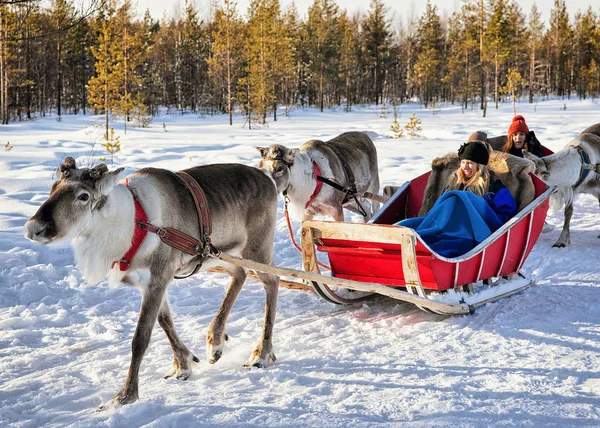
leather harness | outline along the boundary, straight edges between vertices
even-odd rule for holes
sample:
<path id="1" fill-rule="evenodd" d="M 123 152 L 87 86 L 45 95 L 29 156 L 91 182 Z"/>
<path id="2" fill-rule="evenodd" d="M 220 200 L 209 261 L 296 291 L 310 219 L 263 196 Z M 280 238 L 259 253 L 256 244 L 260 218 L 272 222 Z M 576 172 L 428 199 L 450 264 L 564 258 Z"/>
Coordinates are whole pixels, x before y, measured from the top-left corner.
<path id="1" fill-rule="evenodd" d="M 595 172 L 596 174 L 600 174 L 600 164 L 591 164 L 589 155 L 585 151 L 581 146 L 574 146 L 578 152 L 580 156 L 581 160 L 581 166 L 579 178 L 575 184 L 573 185 L 573 189 L 575 189 L 582 184 L 585 179 L 586 179 L 590 172 Z"/>
<path id="2" fill-rule="evenodd" d="M 324 183 L 344 193 L 345 195 L 341 205 L 344 205 L 352 199 L 356 202 L 357 207 L 360 213 L 365 217 L 368 215 L 366 211 L 359 202 L 357 198 L 358 193 L 354 175 L 341 152 L 334 146 L 323 143 L 323 146 L 331 150 L 338 158 L 343 168 L 346 180 L 349 184 L 349 187 L 345 187 L 331 179 L 322 176 L 319 168 L 314 160 L 312 161 L 313 167 L 313 174 L 317 182 L 315 189 L 313 193 L 305 205 L 305 209 L 319 193 Z M 277 156 L 274 159 L 282 162 L 290 168 L 293 164 L 284 160 L 281 154 L 277 152 Z M 287 188 L 283 193 L 284 198 L 287 200 Z"/>
<path id="3" fill-rule="evenodd" d="M 218 252 L 212 244 L 210 239 L 211 227 L 210 215 L 205 194 L 195 179 L 185 172 L 181 171 L 175 174 L 188 189 L 192 195 L 198 216 L 200 235 L 200 241 L 182 232 L 173 228 L 164 228 L 153 225 L 147 221 L 148 219 L 146 214 L 138 200 L 134 196 L 135 212 L 135 225 L 134 234 L 132 240 L 132 245 L 121 260 L 113 262 L 113 267 L 118 262 L 120 271 L 125 271 L 130 267 L 131 261 L 140 247 L 148 231 L 158 235 L 162 242 L 190 255 L 207 257 L 209 253 L 217 254 Z M 202 265 L 202 260 L 196 266 L 192 273 L 183 277 L 175 277 L 176 279 L 185 278 L 198 272 Z"/>

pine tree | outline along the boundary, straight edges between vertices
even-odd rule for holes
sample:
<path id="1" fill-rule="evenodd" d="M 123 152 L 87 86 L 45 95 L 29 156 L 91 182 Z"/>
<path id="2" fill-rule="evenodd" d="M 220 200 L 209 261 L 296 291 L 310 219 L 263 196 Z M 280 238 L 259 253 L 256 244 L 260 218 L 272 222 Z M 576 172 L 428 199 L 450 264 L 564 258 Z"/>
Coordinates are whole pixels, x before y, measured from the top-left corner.
<path id="1" fill-rule="evenodd" d="M 98 46 L 92 49 L 95 60 L 95 67 L 96 75 L 89 80 L 88 85 L 88 101 L 92 108 L 101 111 L 105 114 L 105 135 L 108 139 L 109 131 L 109 116 L 118 106 L 120 87 L 120 83 L 117 77 L 117 69 L 119 65 L 117 57 L 120 46 L 119 39 L 120 35 L 116 17 L 116 0 L 110 0 L 95 21 L 94 26 L 98 34 Z"/>
<path id="2" fill-rule="evenodd" d="M 529 63 L 528 83 L 529 93 L 529 103 L 533 103 L 534 94 L 539 85 L 538 79 L 536 77 L 536 71 L 541 65 L 538 64 L 539 60 L 537 56 L 538 52 L 540 49 L 544 26 L 541 20 L 541 16 L 534 2 L 531 10 L 528 27 L 529 27 L 528 35 Z"/>
<path id="3" fill-rule="evenodd" d="M 93 49 L 95 60 L 96 76 L 92 77 L 88 83 L 89 103 L 93 108 L 104 111 L 105 117 L 105 136 L 109 131 L 109 117 L 112 113 L 123 116 L 125 129 L 133 111 L 143 108 L 140 97 L 136 89 L 141 81 L 135 70 L 136 70 L 141 60 L 141 41 L 131 24 L 131 6 L 128 0 L 117 10 L 116 0 L 109 0 L 106 7 L 97 19 L 96 27 L 99 34 L 98 46 Z"/>
<path id="4" fill-rule="evenodd" d="M 569 17 L 566 8 L 566 4 L 565 0 L 554 0 L 554 5 L 551 11 L 550 26 L 549 32 L 550 38 L 550 67 L 551 90 L 559 96 L 563 97 L 570 93 L 570 77 L 569 73 L 570 53 L 572 50 L 572 30 L 569 21 Z"/>
<path id="5" fill-rule="evenodd" d="M 509 35 L 511 28 L 508 16 L 508 10 L 506 0 L 494 0 L 492 3 L 492 12 L 489 23 L 486 30 L 487 51 L 489 60 L 493 65 L 494 87 L 494 94 L 495 108 L 498 109 L 499 105 L 500 83 L 500 79 L 504 64 L 505 64 L 510 53 L 510 46 Z"/>
<path id="6" fill-rule="evenodd" d="M 341 37 L 337 33 L 338 7 L 333 0 L 315 0 L 308 10 L 308 19 L 303 28 L 304 38 L 306 42 L 307 54 L 306 62 L 309 73 L 309 82 L 310 86 L 309 99 L 309 104 L 316 104 L 323 112 L 329 93 L 326 86 L 336 87 L 337 76 L 339 76 L 339 56 Z M 316 99 L 314 103 L 310 101 L 314 94 Z"/>
<path id="7" fill-rule="evenodd" d="M 505 93 L 510 95 L 513 109 L 513 114 L 516 115 L 516 101 L 519 89 L 522 85 L 524 81 L 520 73 L 513 68 L 509 68 L 507 72 L 506 79 L 506 85 L 500 88 L 500 93 Z"/>
<path id="8" fill-rule="evenodd" d="M 437 7 L 427 3 L 426 10 L 419 20 L 417 32 L 418 36 L 417 43 L 417 55 L 414 67 L 414 82 L 418 89 L 423 103 L 426 108 L 429 104 L 440 91 L 442 74 L 442 62 L 444 46 L 444 37 L 439 16 L 437 13 Z"/>
<path id="9" fill-rule="evenodd" d="M 415 113 L 413 113 L 404 128 L 407 130 L 407 136 L 414 138 L 420 138 L 420 131 L 422 130 L 421 123 L 422 123 L 421 119 L 417 118 Z"/>
<path id="10" fill-rule="evenodd" d="M 211 49 L 211 55 L 208 59 L 209 74 L 213 83 L 224 95 L 226 102 L 226 111 L 229 116 L 229 124 L 233 125 L 233 112 L 235 100 L 236 86 L 236 82 L 241 72 L 243 40 L 242 42 L 243 29 L 242 23 L 237 15 L 236 2 L 229 0 L 224 0 L 223 7 L 218 7 L 215 12 L 213 30 L 212 35 L 213 41 Z"/>
<path id="11" fill-rule="evenodd" d="M 57 73 L 56 100 L 57 114 L 60 118 L 62 111 L 63 81 L 63 53 L 66 36 L 65 26 L 69 25 L 71 23 L 67 20 L 71 14 L 71 5 L 65 0 L 52 0 L 50 16 L 52 24 L 55 25 L 54 37 L 56 45 L 56 67 Z"/>
<path id="12" fill-rule="evenodd" d="M 338 21 L 339 32 L 342 36 L 342 41 L 340 51 L 340 75 L 343 81 L 344 93 L 346 103 L 345 110 L 347 112 L 351 111 L 351 106 L 355 101 L 355 97 L 353 93 L 356 89 L 357 80 L 360 71 L 358 67 L 359 62 L 357 49 L 359 48 L 358 33 L 359 24 L 357 19 L 350 20 L 345 11 L 340 14 Z"/>
<path id="13" fill-rule="evenodd" d="M 241 82 L 247 85 L 248 106 L 248 121 L 256 120 L 265 125 L 268 111 L 275 101 L 275 87 L 279 76 L 280 70 L 276 55 L 281 53 L 278 48 L 278 39 L 281 35 L 276 32 L 279 28 L 278 22 L 280 18 L 279 0 L 252 0 L 249 9 L 248 35 L 245 48 L 247 67 L 247 80 Z"/>
<path id="14" fill-rule="evenodd" d="M 366 55 L 366 59 L 372 66 L 372 90 L 372 99 L 376 105 L 380 102 L 383 102 L 383 93 L 385 70 L 389 58 L 390 44 L 390 38 L 391 34 L 389 29 L 390 25 L 386 18 L 387 10 L 382 0 L 371 0 L 369 13 L 363 23 L 363 28 L 365 40 Z"/>
<path id="15" fill-rule="evenodd" d="M 600 42 L 597 37 L 600 33 L 600 24 L 597 16 L 590 6 L 584 13 L 580 12 L 576 13 L 573 31 L 574 33 L 574 48 L 573 53 L 575 88 L 580 98 L 585 98 L 588 91 L 587 89 L 590 83 L 589 79 L 593 77 L 593 73 L 589 74 L 591 62 L 600 56 Z"/>

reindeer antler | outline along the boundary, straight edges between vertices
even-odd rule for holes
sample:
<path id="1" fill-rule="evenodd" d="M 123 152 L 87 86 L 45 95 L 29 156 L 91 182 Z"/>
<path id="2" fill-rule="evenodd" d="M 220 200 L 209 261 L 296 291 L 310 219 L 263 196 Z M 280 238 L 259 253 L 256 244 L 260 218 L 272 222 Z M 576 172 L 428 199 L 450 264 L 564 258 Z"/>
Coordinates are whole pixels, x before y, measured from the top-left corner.
<path id="1" fill-rule="evenodd" d="M 99 164 L 82 173 L 81 179 L 84 180 L 88 180 L 95 181 L 108 171 L 108 167 L 104 164 Z"/>
<path id="2" fill-rule="evenodd" d="M 77 169 L 75 160 L 73 157 L 67 156 L 69 157 L 66 157 L 62 164 L 60 164 L 58 169 L 60 174 L 61 174 L 61 178 L 65 178 L 70 176 L 72 171 Z"/>

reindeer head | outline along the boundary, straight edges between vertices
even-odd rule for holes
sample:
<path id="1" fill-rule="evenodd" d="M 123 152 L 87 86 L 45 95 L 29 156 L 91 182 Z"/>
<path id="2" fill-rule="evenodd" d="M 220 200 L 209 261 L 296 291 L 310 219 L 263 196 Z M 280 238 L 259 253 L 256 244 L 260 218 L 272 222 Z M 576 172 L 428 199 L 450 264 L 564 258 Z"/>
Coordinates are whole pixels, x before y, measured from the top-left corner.
<path id="1" fill-rule="evenodd" d="M 259 168 L 269 174 L 274 179 L 279 193 L 285 190 L 289 186 L 290 176 L 290 169 L 293 165 L 295 156 L 299 153 L 299 149 L 290 149 L 282 145 L 274 144 L 268 147 L 256 147 L 261 156 L 261 160 L 259 162 Z"/>
<path id="2" fill-rule="evenodd" d="M 533 162 L 535 166 L 535 171 L 534 173 L 538 176 L 545 182 L 550 178 L 550 170 L 549 165 L 544 158 L 540 158 L 523 149 L 522 152 L 524 158 L 529 160 Z"/>
<path id="3" fill-rule="evenodd" d="M 109 173 L 106 165 L 100 164 L 90 168 L 77 169 L 75 160 L 71 157 L 67 157 L 63 163 L 58 167 L 57 174 L 58 179 L 52 185 L 49 198 L 43 203 L 34 216 L 29 219 L 25 226 L 25 238 L 41 244 L 47 244 L 65 238 L 73 237 L 95 214 L 101 211 L 107 196 L 119 180 L 124 167 Z"/>

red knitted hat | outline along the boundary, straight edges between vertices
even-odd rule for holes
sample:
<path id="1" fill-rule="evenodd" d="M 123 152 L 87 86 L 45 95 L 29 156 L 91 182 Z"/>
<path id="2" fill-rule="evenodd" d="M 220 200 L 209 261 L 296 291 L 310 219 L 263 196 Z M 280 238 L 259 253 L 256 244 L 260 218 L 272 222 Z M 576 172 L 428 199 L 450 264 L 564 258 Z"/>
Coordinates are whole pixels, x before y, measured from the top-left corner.
<path id="1" fill-rule="evenodd" d="M 523 116 L 519 115 L 516 115 L 512 120 L 512 122 L 508 130 L 508 137 L 510 138 L 513 134 L 517 132 L 521 132 L 525 134 L 529 134 L 529 129 L 527 125 Z"/>

